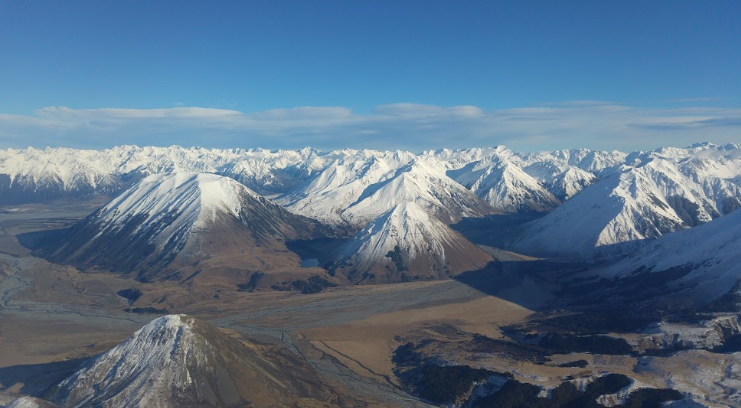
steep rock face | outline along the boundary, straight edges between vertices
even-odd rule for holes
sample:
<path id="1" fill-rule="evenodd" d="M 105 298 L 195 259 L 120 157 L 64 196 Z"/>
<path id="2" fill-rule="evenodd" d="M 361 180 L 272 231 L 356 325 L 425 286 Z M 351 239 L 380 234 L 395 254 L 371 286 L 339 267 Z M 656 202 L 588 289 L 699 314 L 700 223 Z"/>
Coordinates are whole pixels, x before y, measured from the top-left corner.
<path id="1" fill-rule="evenodd" d="M 353 236 L 351 240 L 339 249 L 335 256 L 332 267 L 344 274 L 352 281 L 373 283 L 396 282 L 412 280 L 445 278 L 461 272 L 479 269 L 491 261 L 491 257 L 440 221 L 429 215 L 419 206 L 412 202 L 399 204 L 379 217 Z"/>
<path id="2" fill-rule="evenodd" d="M 646 350 L 665 349 L 712 349 L 723 345 L 728 339 L 741 333 L 738 316 L 729 316 L 716 318 L 705 322 L 699 326 L 692 326 L 662 322 L 652 325 L 642 332 L 637 343 L 638 349 L 641 353 Z"/>
<path id="3" fill-rule="evenodd" d="M 310 238 L 328 231 L 315 221 L 294 215 L 251 191 L 234 180 L 212 174 L 174 173 L 149 176 L 102 208 L 70 228 L 47 238 L 37 252 L 54 261 L 123 272 L 138 271 L 156 275 L 157 271 L 168 267 L 175 260 L 179 266 L 190 265 L 231 249 L 247 249 L 259 246 L 263 250 L 273 248 L 277 251 L 285 251 L 284 241 L 289 239 Z"/>
<path id="4" fill-rule="evenodd" d="M 297 362 L 285 367 L 284 355 L 261 355 L 255 347 L 249 348 L 205 322 L 183 315 L 170 315 L 153 320 L 118 346 L 86 363 L 82 368 L 60 383 L 53 399 L 66 407 L 141 407 L 242 407 L 295 406 L 302 397 L 311 405 L 333 399 L 328 388 L 320 384 L 316 375 L 306 365 Z"/>

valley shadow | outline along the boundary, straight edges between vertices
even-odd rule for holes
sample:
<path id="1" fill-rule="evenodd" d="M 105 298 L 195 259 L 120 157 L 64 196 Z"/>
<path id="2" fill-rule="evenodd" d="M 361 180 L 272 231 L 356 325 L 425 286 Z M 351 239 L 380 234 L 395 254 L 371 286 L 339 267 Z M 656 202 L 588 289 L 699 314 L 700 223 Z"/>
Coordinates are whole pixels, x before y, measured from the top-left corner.
<path id="1" fill-rule="evenodd" d="M 44 244 L 59 239 L 63 232 L 67 230 L 70 227 L 55 229 L 23 233 L 15 235 L 16 239 L 22 246 L 32 251 L 39 249 Z"/>
<path id="2" fill-rule="evenodd" d="M 530 261 L 492 261 L 482 269 L 464 272 L 458 275 L 454 279 L 486 295 L 493 296 L 535 311 L 547 309 L 561 302 L 562 282 L 571 279 L 575 276 L 589 270 L 591 266 L 588 262 L 548 260 L 534 260 Z"/>
<path id="3" fill-rule="evenodd" d="M 320 239 L 285 241 L 287 248 L 298 255 L 303 263 L 307 261 L 317 260 L 318 265 L 309 262 L 308 265 L 314 266 L 321 266 L 332 260 L 331 258 L 341 246 L 350 240 L 350 238 L 318 238 Z"/>
<path id="4" fill-rule="evenodd" d="M 458 232 L 470 241 L 476 244 L 499 247 L 506 247 L 513 238 L 519 235 L 523 228 L 524 224 L 542 217 L 547 213 L 533 212 L 520 212 L 522 213 L 502 214 L 491 214 L 484 217 L 464 217 L 458 223 L 450 225 L 452 229 Z"/>
<path id="5" fill-rule="evenodd" d="M 543 259 L 528 261 L 496 261 L 479 270 L 465 272 L 455 277 L 456 281 L 463 283 L 480 292 L 518 305 L 536 312 L 532 317 L 532 327 L 543 331 L 570 332 L 588 334 L 636 331 L 653 322 L 661 320 L 689 323 L 694 323 L 707 318 L 714 312 L 737 312 L 740 308 L 734 307 L 741 298 L 736 292 L 741 283 L 716 300 L 708 299 L 701 303 L 680 294 L 687 286 L 675 283 L 695 269 L 693 264 L 656 271 L 639 269 L 611 279 L 598 275 L 596 269 L 604 265 L 588 261 L 567 261 Z"/>
<path id="6" fill-rule="evenodd" d="M 71 360 L 39 364 L 19 365 L 0 368 L 0 390 L 6 391 L 11 387 L 19 383 L 24 385 L 17 391 L 22 394 L 43 398 L 52 388 L 71 375 L 84 364 L 89 358 L 80 358 Z"/>

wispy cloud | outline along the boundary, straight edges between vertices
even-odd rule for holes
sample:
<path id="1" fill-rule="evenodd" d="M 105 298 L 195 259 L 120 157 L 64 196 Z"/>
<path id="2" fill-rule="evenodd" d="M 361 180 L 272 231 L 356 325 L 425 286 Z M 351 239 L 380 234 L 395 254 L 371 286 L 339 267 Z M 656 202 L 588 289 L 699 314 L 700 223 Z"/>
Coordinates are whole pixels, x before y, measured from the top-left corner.
<path id="1" fill-rule="evenodd" d="M 567 101 L 567 102 L 509 109 L 485 110 L 475 106 L 441 106 L 404 103 L 378 106 L 369 114 L 360 114 L 344 107 L 302 107 L 254 112 L 194 107 L 178 107 L 162 109 L 74 109 L 63 107 L 48 107 L 37 110 L 33 115 L 0 114 L 0 147 L 57 146 L 100 148 L 121 144 L 162 145 L 180 144 L 185 146 L 295 148 L 311 146 L 323 149 L 346 148 L 402 149 L 419 150 L 446 147 L 455 148 L 504 144 L 518 150 L 535 150 L 580 147 L 627 150 L 650 149 L 660 146 L 683 146 L 699 141 L 721 143 L 741 141 L 741 108 L 718 108 L 706 106 L 686 106 L 674 108 L 652 109 L 598 101 Z"/>
<path id="2" fill-rule="evenodd" d="M 717 102 L 722 100 L 724 98 L 716 97 L 694 97 L 692 98 L 686 98 L 672 99 L 664 100 L 664 102 L 673 103 L 698 103 Z"/>

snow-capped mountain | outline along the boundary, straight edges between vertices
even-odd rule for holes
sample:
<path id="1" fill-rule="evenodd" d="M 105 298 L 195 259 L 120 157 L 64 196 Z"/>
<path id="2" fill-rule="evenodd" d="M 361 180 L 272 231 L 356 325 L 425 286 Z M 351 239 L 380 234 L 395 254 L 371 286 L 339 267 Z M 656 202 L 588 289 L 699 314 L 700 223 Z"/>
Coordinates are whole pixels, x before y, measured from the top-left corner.
<path id="1" fill-rule="evenodd" d="M 619 254 L 640 244 L 643 240 L 655 238 L 663 234 L 702 224 L 737 208 L 741 198 L 741 189 L 736 179 L 741 172 L 741 146 L 732 145 L 720 146 L 701 144 L 687 149 L 662 149 L 652 152 L 629 155 L 626 160 L 630 164 L 625 164 L 604 179 L 588 187 L 544 217 L 529 224 L 514 244 L 517 249 L 539 253 L 576 255 L 593 254 L 610 255 Z"/>
<path id="2" fill-rule="evenodd" d="M 360 151 L 347 157 L 335 160 L 326 168 L 295 189 L 276 199 L 277 202 L 293 212 L 327 222 L 336 223 L 344 221 L 341 212 L 352 204 L 370 187 L 393 176 L 394 172 L 411 161 L 415 157 L 411 153 L 399 152 L 390 152 L 386 153 L 371 151 Z"/>
<path id="3" fill-rule="evenodd" d="M 430 216 L 424 209 L 414 202 L 402 202 L 383 214 L 353 236 L 351 240 L 337 250 L 331 268 L 339 270 L 351 280 L 357 282 L 381 283 L 423 279 L 435 279 L 453 275 L 461 272 L 479 269 L 492 259 L 489 255 L 468 241 L 462 236 L 434 217 Z"/>
<path id="4" fill-rule="evenodd" d="M 357 200 L 342 211 L 341 216 L 353 225 L 363 226 L 387 211 L 402 203 L 413 202 L 426 211 L 446 223 L 455 223 L 463 217 L 479 217 L 492 212 L 492 208 L 474 194 L 447 176 L 442 169 L 430 160 L 416 159 L 395 171 L 393 175 L 384 180 L 366 188 Z"/>
<path id="5" fill-rule="evenodd" d="M 412 200 L 428 212 L 447 223 L 454 223 L 462 217 L 481 216 L 495 210 L 510 212 L 559 209 L 528 228 L 520 241 L 535 243 L 535 248 L 556 253 L 565 248 L 573 253 L 585 248 L 602 247 L 659 236 L 666 232 L 701 224 L 741 207 L 741 147 L 737 145 L 718 146 L 705 143 L 682 149 L 666 148 L 629 154 L 581 149 L 534 153 L 518 153 L 504 147 L 428 151 L 421 154 L 350 149 L 322 152 L 308 148 L 293 151 L 256 149 L 219 149 L 123 146 L 101 151 L 62 149 L 0 150 L 0 204 L 16 203 L 90 194 L 112 195 L 132 185 L 147 175 L 174 172 L 194 172 L 226 175 L 261 193 L 277 196 L 276 201 L 292 212 L 334 224 L 350 223 L 354 228 L 361 228 L 398 204 Z M 589 203 L 584 199 L 570 203 L 589 189 Z M 577 238 L 577 245 L 573 247 L 563 240 Z"/>
<path id="6" fill-rule="evenodd" d="M 222 173 L 247 182 L 254 179 L 252 185 L 262 192 L 282 192 L 292 186 L 290 178 L 298 178 L 300 182 L 314 171 L 325 166 L 324 154 L 308 148 L 296 151 L 253 149 L 206 149 L 202 148 L 121 146 L 99 151 L 58 148 L 9 150 L 0 150 L 0 204 L 6 204 L 41 201 L 57 198 L 94 194 L 110 195 L 129 187 L 141 178 L 152 174 L 178 172 Z"/>
<path id="7" fill-rule="evenodd" d="M 285 250 L 284 241 L 288 239 L 307 238 L 314 236 L 322 226 L 312 220 L 291 214 L 281 207 L 258 195 L 233 179 L 208 173 L 174 173 L 170 174 L 157 174 L 147 177 L 100 209 L 69 229 L 47 239 L 39 251 L 54 261 L 126 272 L 137 270 L 156 270 L 164 268 L 177 258 L 182 265 L 189 265 L 232 249 L 241 251 L 257 246 L 263 251 L 270 249 Z M 238 261 L 249 264 L 247 256 Z"/>
<path id="8" fill-rule="evenodd" d="M 688 268 L 688 273 L 671 284 L 688 290 L 693 295 L 706 302 L 715 299 L 728 292 L 741 278 L 741 211 L 735 211 L 727 215 L 697 227 L 665 235 L 655 240 L 616 264 L 603 269 L 600 274 L 609 278 L 626 276 L 639 271 L 646 273 L 660 272 L 676 267 Z"/>
<path id="9" fill-rule="evenodd" d="M 319 384 L 316 375 L 299 361 L 285 365 L 291 359 L 276 359 L 280 356 L 259 353 L 259 347 L 247 347 L 239 341 L 228 336 L 209 324 L 186 315 L 171 315 L 158 318 L 143 327 L 122 343 L 102 355 L 93 358 L 59 385 L 53 399 L 67 407 L 111 406 L 120 407 L 188 407 L 295 406 L 300 398 L 306 398 L 305 403 L 317 403 L 330 397 L 328 388 Z"/>
<path id="10" fill-rule="evenodd" d="M 322 152 L 309 148 L 299 150 L 233 149 L 206 149 L 202 148 L 121 146 L 100 151 L 59 148 L 9 150 L 0 150 L 0 204 L 21 203 L 92 194 L 114 194 L 132 185 L 141 178 L 151 174 L 177 172 L 202 172 L 226 175 L 239 181 L 258 193 L 273 195 L 284 194 L 284 204 L 293 206 L 307 215 L 322 211 L 314 211 L 313 197 L 319 196 L 332 201 L 331 208 L 345 208 L 359 196 L 352 185 L 355 176 L 361 184 L 379 182 L 384 177 L 373 172 L 367 174 L 361 169 L 374 159 L 389 171 L 395 170 L 415 159 L 433 159 L 447 170 L 458 170 L 473 162 L 494 157 L 507 160 L 547 187 L 552 178 L 538 176 L 530 172 L 529 166 L 543 162 L 557 166 L 559 174 L 571 167 L 577 167 L 591 173 L 601 171 L 620 157 L 616 152 L 611 153 L 585 150 L 534 154 L 520 154 L 503 147 L 430 151 L 418 155 L 410 152 L 386 152 L 350 149 Z M 344 186 L 339 192 L 331 190 Z M 314 178 L 318 174 L 325 171 L 324 175 Z"/>
<path id="11" fill-rule="evenodd" d="M 615 151 L 610 152 L 586 149 L 573 149 L 569 150 L 559 150 L 551 152 L 528 153 L 518 155 L 526 172 L 540 181 L 547 182 L 548 174 L 541 171 L 545 168 L 549 169 L 551 177 L 562 172 L 568 168 L 573 167 L 601 177 L 608 173 L 625 162 L 626 157 L 626 153 Z M 541 167 L 540 163 L 544 163 Z"/>
<path id="12" fill-rule="evenodd" d="M 526 211 L 549 212 L 559 204 L 559 200 L 543 186 L 519 167 L 508 160 L 497 156 L 471 163 L 458 170 L 449 171 L 448 175 L 486 201 L 495 209 L 507 213 L 513 213 Z"/>
<path id="13" fill-rule="evenodd" d="M 684 228 L 684 223 L 668 205 L 653 181 L 634 169 L 627 169 L 621 173 L 614 174 L 586 189 L 545 216 L 528 224 L 521 234 L 522 237 L 513 243 L 513 247 L 526 253 L 543 254 L 554 254 L 574 256 L 595 255 L 615 255 L 632 248 L 639 241 L 652 238 Z"/>
<path id="14" fill-rule="evenodd" d="M 254 150 L 251 155 L 245 155 L 237 161 L 227 165 L 219 170 L 220 174 L 233 178 L 253 190 L 261 194 L 279 194 L 293 189 L 316 172 L 326 168 L 328 159 L 321 152 L 310 148 L 306 148 L 296 151 L 286 151 L 282 150 L 272 151 L 261 149 Z"/>

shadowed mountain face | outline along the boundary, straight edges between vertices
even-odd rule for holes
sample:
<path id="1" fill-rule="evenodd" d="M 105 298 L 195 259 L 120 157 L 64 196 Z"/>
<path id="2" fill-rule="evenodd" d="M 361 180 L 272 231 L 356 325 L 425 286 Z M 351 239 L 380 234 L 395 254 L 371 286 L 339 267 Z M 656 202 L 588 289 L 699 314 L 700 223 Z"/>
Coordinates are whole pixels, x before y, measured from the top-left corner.
<path id="1" fill-rule="evenodd" d="M 37 253 L 55 262 L 71 264 L 85 268 L 93 268 L 123 272 L 136 272 L 145 280 L 164 278 L 172 270 L 192 266 L 223 253 L 243 253 L 257 247 L 263 253 L 287 253 L 284 242 L 293 239 L 306 239 L 331 234 L 331 230 L 312 220 L 292 214 L 229 178 L 210 174 L 175 173 L 148 177 L 113 200 L 107 205 L 68 229 L 38 237 L 35 244 Z M 234 260 L 234 267 L 252 266 L 247 256 Z"/>
<path id="2" fill-rule="evenodd" d="M 320 401 L 336 406 L 336 392 L 321 383 L 318 377 L 305 362 L 285 350 L 267 349 L 258 345 L 247 345 L 229 336 L 207 323 L 184 315 L 170 315 L 153 320 L 122 343 L 109 351 L 90 360 L 77 371 L 59 384 L 51 399 L 63 406 L 76 407 L 106 406 L 117 407 L 240 407 L 247 406 L 260 407 L 323 406 Z"/>
<path id="3" fill-rule="evenodd" d="M 737 293 L 738 289 L 732 289 L 741 278 L 741 211 L 738 210 L 700 226 L 661 236 L 617 263 L 598 270 L 599 275 L 609 278 L 627 279 L 639 277 L 647 278 L 664 275 L 673 270 L 683 270 L 682 274 L 669 280 L 665 284 L 669 290 L 680 291 L 681 297 L 703 303 L 716 299 L 729 292 Z"/>

